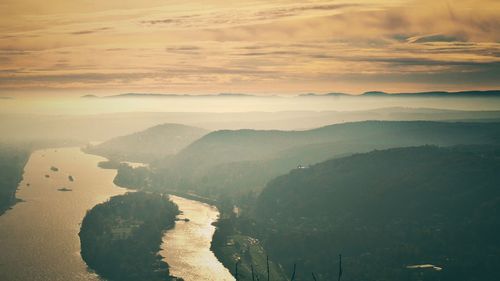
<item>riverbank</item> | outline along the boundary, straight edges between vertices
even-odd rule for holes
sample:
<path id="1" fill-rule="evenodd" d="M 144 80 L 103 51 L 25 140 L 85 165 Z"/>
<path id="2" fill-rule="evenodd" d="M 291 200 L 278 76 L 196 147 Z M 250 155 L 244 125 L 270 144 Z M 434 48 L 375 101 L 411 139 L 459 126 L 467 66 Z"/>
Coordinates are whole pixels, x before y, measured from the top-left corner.
<path id="1" fill-rule="evenodd" d="M 97 273 L 106 279 L 119 281 L 134 280 L 163 281 L 182 280 L 169 275 L 169 265 L 162 261 L 162 257 L 157 254 L 160 249 L 163 233 L 167 230 L 174 227 L 175 219 L 179 212 L 178 207 L 164 195 L 140 192 L 136 192 L 112 197 L 109 201 L 97 205 L 88 212 L 83 220 L 79 235 L 81 242 L 81 254 L 84 261 Z"/>
<path id="2" fill-rule="evenodd" d="M 12 208 L 16 203 L 22 201 L 16 197 L 16 193 L 19 184 L 23 178 L 24 168 L 30 156 L 31 152 L 28 148 L 7 146 L 5 145 L 0 145 L 0 215 L 2 215 L 8 210 Z"/>
<path id="3" fill-rule="evenodd" d="M 277 281 L 285 281 L 289 280 L 281 266 L 270 259 L 263 246 L 258 239 L 242 234 L 238 229 L 237 223 L 231 218 L 220 219 L 215 225 L 217 227 L 212 240 L 211 249 L 220 261 L 227 267 L 232 269 L 234 275 L 236 271 L 236 264 L 238 264 L 238 274 L 239 280 L 268 280 L 267 275 L 269 271 L 270 280 Z"/>
<path id="4" fill-rule="evenodd" d="M 215 281 L 234 280 L 236 262 L 240 265 L 239 277 L 245 276 L 249 277 L 252 265 L 256 268 L 255 275 L 265 281 L 267 261 L 267 254 L 257 240 L 238 234 L 233 231 L 229 232 L 227 228 L 219 229 L 219 220 L 225 222 L 233 209 L 233 205 L 226 202 L 222 202 L 193 193 L 163 188 L 160 192 L 171 195 L 172 200 L 178 205 L 182 213 L 174 229 L 167 231 L 163 239 L 162 250 L 160 254 L 169 265 L 173 275 L 183 277 L 187 281 Z M 149 190 L 149 167 L 141 166 L 133 168 L 128 165 L 114 161 L 107 161 L 99 164 L 102 168 L 117 169 L 117 174 L 113 182 L 118 186 L 140 190 Z M 277 281 L 285 280 L 283 270 L 273 262 L 269 261 L 270 276 Z M 221 216 L 221 210 L 227 210 L 227 215 Z M 225 241 L 219 243 L 213 241 Z"/>
<path id="5" fill-rule="evenodd" d="M 43 141 L 39 140 L 27 141 L 22 142 L 9 140 L 2 140 L 0 143 L 0 216 L 4 214 L 7 211 L 13 208 L 16 203 L 22 202 L 24 201 L 16 197 L 16 193 L 19 188 L 19 184 L 23 179 L 24 169 L 32 153 L 37 150 L 55 148 L 53 149 L 70 147 L 78 144 L 80 142 L 64 140 L 49 140 Z"/>
<path id="6" fill-rule="evenodd" d="M 222 202 L 192 193 L 169 189 L 163 189 L 164 194 L 169 194 L 178 205 L 183 213 L 182 217 L 174 229 L 168 231 L 163 238 L 165 250 L 160 253 L 172 268 L 174 275 L 184 277 L 188 281 L 198 281 L 203 280 L 212 281 L 234 280 L 236 262 L 239 266 L 239 277 L 251 277 L 251 267 L 255 267 L 255 276 L 265 280 L 267 273 L 267 253 L 257 240 L 247 236 L 242 235 L 234 229 L 226 226 L 225 222 L 230 221 L 232 216 L 233 206 L 227 202 Z M 124 164 L 115 165 L 118 173 L 113 182 L 119 186 L 135 189 L 142 189 L 147 186 L 148 176 L 144 171 L 145 167 L 132 168 Z M 287 280 L 281 267 L 269 260 L 269 272 L 275 281 Z M 206 263 L 212 264 L 212 269 L 203 264 L 198 264 L 202 256 Z M 205 244 L 206 249 L 199 247 L 200 243 Z M 172 252 L 176 254 L 176 258 L 171 260 Z M 190 220 L 187 225 L 182 219 Z M 201 232 L 205 235 L 192 235 Z M 192 227 L 195 224 L 197 228 Z"/>

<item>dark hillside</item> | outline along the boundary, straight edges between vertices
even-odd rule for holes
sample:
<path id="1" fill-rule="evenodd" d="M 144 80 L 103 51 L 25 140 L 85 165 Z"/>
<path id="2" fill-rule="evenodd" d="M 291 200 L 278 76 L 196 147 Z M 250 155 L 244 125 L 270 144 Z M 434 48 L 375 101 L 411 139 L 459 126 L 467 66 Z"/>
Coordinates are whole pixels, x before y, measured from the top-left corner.
<path id="1" fill-rule="evenodd" d="M 498 280 L 500 276 L 496 267 L 500 262 L 500 250 L 497 239 L 500 228 L 500 147 L 470 147 L 442 148 L 425 146 L 423 147 L 400 148 L 355 155 L 318 164 L 306 169 L 297 169 L 270 182 L 260 195 L 256 212 L 261 238 L 269 252 L 286 267 L 296 261 L 307 271 L 318 272 L 322 280 L 332 280 L 336 274 L 336 268 L 331 261 L 339 252 L 345 254 L 345 280 Z M 408 269 L 406 265 L 431 264 L 441 267 L 443 271 Z"/>
<path id="2" fill-rule="evenodd" d="M 463 144 L 492 144 L 500 142 L 500 123 L 460 123 L 413 121 L 367 121 L 333 125 L 306 131 L 262 131 L 254 130 L 218 131 L 210 133 L 194 142 L 172 158 L 155 166 L 154 184 L 156 188 L 160 189 L 167 184 L 172 188 L 187 190 L 194 190 L 202 195 L 215 197 L 221 194 L 247 192 L 251 190 L 259 190 L 271 179 L 301 165 L 305 166 L 321 162 L 336 157 L 379 149 L 424 145 L 434 145 L 447 146 Z"/>

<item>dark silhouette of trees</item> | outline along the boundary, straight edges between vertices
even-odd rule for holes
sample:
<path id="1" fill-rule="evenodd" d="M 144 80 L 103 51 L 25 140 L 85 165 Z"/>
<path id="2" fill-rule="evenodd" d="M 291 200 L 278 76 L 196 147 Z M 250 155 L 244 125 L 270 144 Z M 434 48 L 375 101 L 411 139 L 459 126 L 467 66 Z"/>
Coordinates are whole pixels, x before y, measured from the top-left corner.
<path id="1" fill-rule="evenodd" d="M 168 266 L 158 254 L 164 231 L 174 226 L 175 217 L 179 212 L 177 206 L 168 200 L 168 196 L 141 192 L 137 192 L 113 197 L 107 202 L 97 205 L 92 209 L 88 211 L 82 223 L 81 230 L 79 234 L 81 242 L 81 254 L 88 266 L 104 277 L 110 280 L 138 280 L 151 281 L 170 280 Z"/>
<path id="2" fill-rule="evenodd" d="M 0 215 L 17 202 L 15 194 L 19 183 L 22 179 L 23 170 L 25 165 L 29 158 L 30 152 L 30 148 L 6 146 L 0 144 Z"/>

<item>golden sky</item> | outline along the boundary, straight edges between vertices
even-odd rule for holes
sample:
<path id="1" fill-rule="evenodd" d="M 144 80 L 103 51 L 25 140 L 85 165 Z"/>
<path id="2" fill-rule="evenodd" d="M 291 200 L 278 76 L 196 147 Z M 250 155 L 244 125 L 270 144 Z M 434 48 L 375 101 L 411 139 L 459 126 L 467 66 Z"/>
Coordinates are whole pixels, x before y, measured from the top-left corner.
<path id="1" fill-rule="evenodd" d="M 0 5 L 0 96 L 14 96 L 18 94 L 56 93 L 79 95 L 92 93 L 105 94 L 130 92 L 181 93 L 203 94 L 225 92 L 264 94 L 283 94 L 339 92 L 359 93 L 367 90 L 404 91 L 482 89 L 500 88 L 500 0 L 435 0 L 407 1 L 403 0 L 273 1 L 250 0 L 228 1 L 208 1 L 113 0 L 103 1 L 77 0 L 1 0 Z"/>

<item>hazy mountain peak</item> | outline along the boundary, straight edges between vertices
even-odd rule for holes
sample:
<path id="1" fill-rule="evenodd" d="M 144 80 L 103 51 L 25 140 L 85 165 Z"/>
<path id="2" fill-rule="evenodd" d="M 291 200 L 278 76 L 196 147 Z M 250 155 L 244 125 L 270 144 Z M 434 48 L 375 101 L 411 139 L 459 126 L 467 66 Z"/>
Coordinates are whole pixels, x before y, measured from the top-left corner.
<path id="1" fill-rule="evenodd" d="M 96 146 L 90 147 L 87 150 L 92 153 L 98 154 L 114 160 L 140 162 L 148 162 L 166 157 L 176 153 L 194 141 L 207 133 L 207 130 L 195 127 L 180 124 L 166 123 L 151 127 L 142 131 L 127 135 L 113 138 Z"/>

